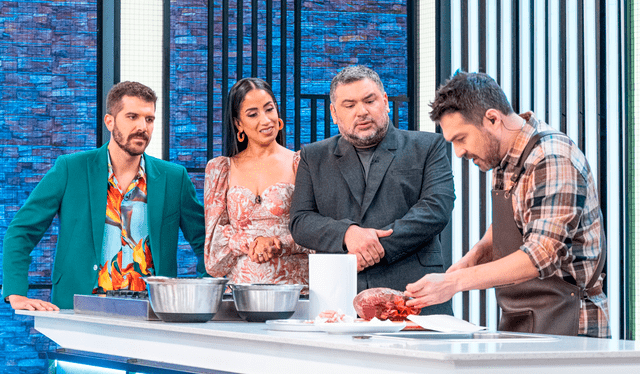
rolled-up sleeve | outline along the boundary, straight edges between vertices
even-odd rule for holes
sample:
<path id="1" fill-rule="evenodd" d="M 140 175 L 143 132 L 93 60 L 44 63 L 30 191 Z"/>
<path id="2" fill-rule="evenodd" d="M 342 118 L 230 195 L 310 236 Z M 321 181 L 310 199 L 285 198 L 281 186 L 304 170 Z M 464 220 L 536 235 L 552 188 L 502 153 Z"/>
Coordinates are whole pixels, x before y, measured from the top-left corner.
<path id="1" fill-rule="evenodd" d="M 521 248 L 530 258 L 533 264 L 538 268 L 541 278 L 546 278 L 557 272 L 563 259 L 566 259 L 580 223 L 587 195 L 587 183 L 581 174 L 567 157 L 559 156 L 548 156 L 535 165 L 532 172 L 523 176 L 516 193 L 524 208 L 520 210 L 522 217 L 518 217 L 518 221 L 523 222 L 523 238 L 524 242 Z"/>

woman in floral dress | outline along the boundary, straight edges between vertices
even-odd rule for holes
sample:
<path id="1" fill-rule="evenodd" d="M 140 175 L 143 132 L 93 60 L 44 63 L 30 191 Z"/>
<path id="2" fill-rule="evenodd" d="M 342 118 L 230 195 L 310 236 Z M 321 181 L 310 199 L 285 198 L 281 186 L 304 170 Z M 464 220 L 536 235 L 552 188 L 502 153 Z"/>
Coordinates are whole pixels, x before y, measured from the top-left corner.
<path id="1" fill-rule="evenodd" d="M 308 284 L 308 254 L 313 252 L 294 243 L 288 228 L 290 204 L 299 160 L 299 152 L 294 152 L 283 147 L 282 123 L 275 97 L 268 83 L 258 78 L 246 78 L 237 82 L 230 90 L 223 124 L 227 134 L 223 151 L 225 155 L 209 161 L 206 168 L 205 185 L 205 223 L 206 227 L 205 258 L 207 272 L 214 277 L 228 276 L 231 283 L 269 283 Z"/>

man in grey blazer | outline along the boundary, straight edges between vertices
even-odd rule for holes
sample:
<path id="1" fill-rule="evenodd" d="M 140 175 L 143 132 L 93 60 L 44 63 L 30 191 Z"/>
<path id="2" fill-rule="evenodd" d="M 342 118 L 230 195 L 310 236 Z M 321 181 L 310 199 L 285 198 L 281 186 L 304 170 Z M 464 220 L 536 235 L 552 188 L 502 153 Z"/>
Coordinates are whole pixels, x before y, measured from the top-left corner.
<path id="1" fill-rule="evenodd" d="M 325 140 L 305 146 L 302 150 L 296 180 L 296 188 L 292 199 L 290 229 L 296 243 L 322 253 L 349 253 L 358 256 L 358 291 L 376 287 L 386 287 L 403 291 L 408 283 L 414 282 L 428 273 L 443 273 L 444 269 L 439 235 L 449 221 L 455 198 L 452 173 L 443 137 L 434 133 L 398 130 L 390 124 L 388 99 L 378 75 L 371 69 L 361 66 L 350 66 L 340 71 L 332 81 L 330 89 L 332 119 L 339 126 L 340 134 Z M 449 301 L 423 309 L 422 314 L 453 314 Z"/>

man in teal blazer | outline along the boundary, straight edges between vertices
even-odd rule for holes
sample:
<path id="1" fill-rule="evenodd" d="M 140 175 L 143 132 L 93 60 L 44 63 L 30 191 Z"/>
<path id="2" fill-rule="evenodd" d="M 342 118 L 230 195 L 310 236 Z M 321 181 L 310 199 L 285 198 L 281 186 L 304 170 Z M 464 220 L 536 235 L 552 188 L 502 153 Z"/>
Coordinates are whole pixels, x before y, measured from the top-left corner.
<path id="1" fill-rule="evenodd" d="M 43 178 L 32 192 L 7 229 L 3 246 L 3 295 L 14 309 L 51 310 L 73 308 L 73 294 L 91 294 L 96 285 L 102 258 L 103 239 L 107 206 L 108 154 L 119 186 L 128 186 L 138 171 L 140 160 L 144 156 L 147 188 L 147 220 L 149 245 L 156 275 L 176 277 L 177 273 L 177 257 L 178 227 L 198 257 L 198 272 L 203 274 L 204 217 L 202 204 L 197 199 L 195 189 L 184 167 L 143 154 L 152 134 L 155 115 L 155 93 L 147 87 L 135 82 L 122 82 L 115 86 L 122 96 L 107 104 L 109 114 L 105 115 L 105 124 L 111 132 L 111 141 L 98 149 L 58 157 L 54 166 Z M 60 224 L 55 260 L 53 266 L 51 303 L 27 298 L 29 265 L 31 261 L 30 253 L 41 239 L 57 214 Z"/>

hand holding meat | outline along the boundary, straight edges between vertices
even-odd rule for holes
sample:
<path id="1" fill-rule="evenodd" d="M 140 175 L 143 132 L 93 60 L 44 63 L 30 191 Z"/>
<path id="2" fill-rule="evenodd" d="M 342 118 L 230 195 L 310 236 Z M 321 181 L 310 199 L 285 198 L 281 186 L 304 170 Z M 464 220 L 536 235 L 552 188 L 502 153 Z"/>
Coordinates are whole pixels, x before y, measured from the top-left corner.
<path id="1" fill-rule="evenodd" d="M 410 307 L 405 304 L 408 299 L 402 292 L 388 288 L 371 288 L 361 292 L 354 298 L 353 303 L 355 309 L 360 317 L 368 321 L 375 317 L 381 320 L 401 321 L 405 321 L 408 315 L 416 315 L 421 312 L 421 308 Z"/>
<path id="2" fill-rule="evenodd" d="M 451 277 L 447 274 L 432 273 L 426 275 L 416 282 L 407 285 L 404 295 L 413 299 L 407 301 L 407 306 L 422 308 L 433 305 L 440 304 L 451 299 L 457 291 L 455 283 L 450 280 L 454 277 Z"/>
<path id="3" fill-rule="evenodd" d="M 385 255 L 384 249 L 380 243 L 379 238 L 388 236 L 393 233 L 393 229 L 385 230 L 379 230 L 368 228 L 362 228 L 353 224 L 347 230 L 345 234 L 344 241 L 349 254 L 355 254 L 358 262 L 358 273 L 371 265 L 372 266 L 379 262 Z"/>
<path id="4" fill-rule="evenodd" d="M 282 247 L 281 243 L 279 239 L 275 237 L 257 237 L 250 245 L 248 255 L 252 261 L 259 263 L 263 263 L 267 262 L 276 257 L 280 256 L 282 252 Z"/>

